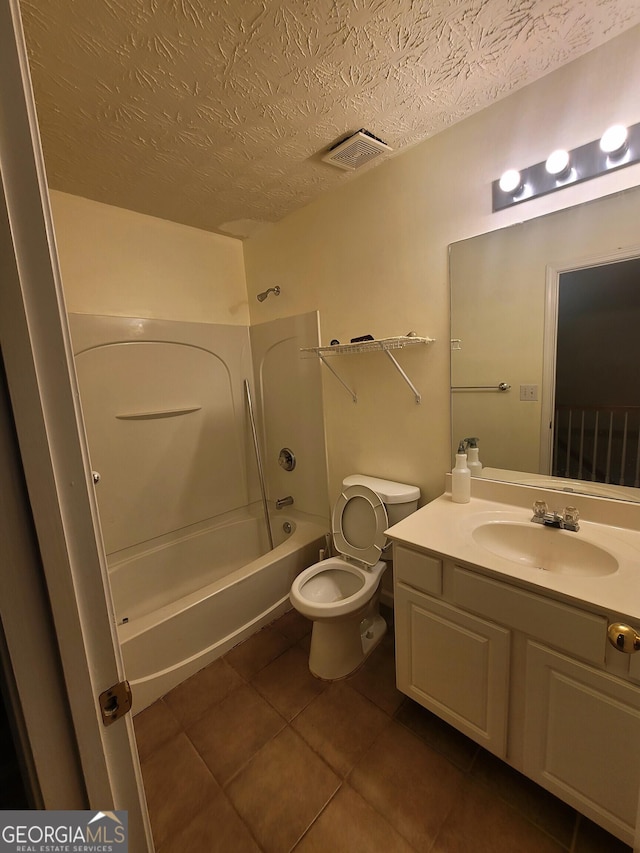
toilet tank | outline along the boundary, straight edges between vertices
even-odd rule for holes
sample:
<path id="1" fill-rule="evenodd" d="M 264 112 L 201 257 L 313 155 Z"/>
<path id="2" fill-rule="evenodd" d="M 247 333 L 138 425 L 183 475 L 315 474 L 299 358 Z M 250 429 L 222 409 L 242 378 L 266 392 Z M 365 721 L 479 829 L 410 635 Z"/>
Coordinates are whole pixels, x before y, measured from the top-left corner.
<path id="1" fill-rule="evenodd" d="M 390 526 L 398 522 L 409 515 L 417 509 L 420 492 L 418 487 L 384 479 L 372 477 L 365 475 L 355 474 L 344 477 L 343 488 L 355 485 L 365 486 L 373 491 L 378 495 L 385 505 Z"/>

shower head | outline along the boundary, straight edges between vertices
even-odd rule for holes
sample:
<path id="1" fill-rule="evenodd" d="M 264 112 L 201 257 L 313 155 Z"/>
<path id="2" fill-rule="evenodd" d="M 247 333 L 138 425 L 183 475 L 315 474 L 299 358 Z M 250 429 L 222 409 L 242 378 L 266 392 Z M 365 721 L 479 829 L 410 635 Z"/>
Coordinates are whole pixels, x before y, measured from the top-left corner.
<path id="1" fill-rule="evenodd" d="M 257 295 L 258 302 L 263 302 L 267 298 L 270 293 L 272 293 L 277 296 L 280 295 L 281 290 L 279 286 L 274 286 L 276 287 L 269 288 L 265 291 Z"/>

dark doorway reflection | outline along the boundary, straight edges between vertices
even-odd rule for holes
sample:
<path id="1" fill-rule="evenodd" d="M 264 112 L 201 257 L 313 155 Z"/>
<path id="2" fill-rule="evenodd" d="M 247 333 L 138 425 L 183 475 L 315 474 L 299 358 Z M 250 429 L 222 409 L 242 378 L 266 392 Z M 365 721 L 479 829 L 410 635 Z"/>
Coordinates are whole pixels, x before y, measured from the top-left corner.
<path id="1" fill-rule="evenodd" d="M 638 488 L 640 484 L 640 384 L 637 377 L 640 357 L 640 259 L 636 258 L 560 274 L 558 309 L 553 475 Z"/>

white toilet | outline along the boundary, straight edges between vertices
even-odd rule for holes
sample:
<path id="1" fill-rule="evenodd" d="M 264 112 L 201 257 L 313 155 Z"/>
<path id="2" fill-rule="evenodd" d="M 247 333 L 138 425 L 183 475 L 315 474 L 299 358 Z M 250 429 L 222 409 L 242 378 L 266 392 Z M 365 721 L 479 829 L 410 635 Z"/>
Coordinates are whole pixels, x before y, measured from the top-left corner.
<path id="1" fill-rule="evenodd" d="M 386 529 L 416 510 L 420 493 L 417 487 L 363 475 L 350 475 L 344 479 L 342 492 L 334 507 L 332 515 L 332 531 L 335 548 L 342 556 L 332 557 L 312 565 L 296 577 L 290 592 L 290 600 L 296 610 L 313 621 L 309 667 L 313 675 L 326 680 L 335 680 L 349 675 L 360 665 L 382 638 L 386 630 L 386 623 L 378 611 L 379 585 L 387 564 L 381 559 L 390 545 L 385 533 Z"/>

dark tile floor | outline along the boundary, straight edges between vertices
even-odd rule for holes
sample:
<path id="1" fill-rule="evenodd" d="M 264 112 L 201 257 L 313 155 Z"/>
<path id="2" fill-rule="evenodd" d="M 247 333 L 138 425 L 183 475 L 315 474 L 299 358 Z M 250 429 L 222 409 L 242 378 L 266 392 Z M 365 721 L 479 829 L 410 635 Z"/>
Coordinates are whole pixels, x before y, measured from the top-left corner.
<path id="1" fill-rule="evenodd" d="M 307 669 L 310 623 L 292 610 L 169 693 L 134 719 L 157 853 L 286 853 L 382 853 L 560 853 L 622 853 L 626 846 L 404 696 L 395 687 L 393 635 L 391 631 L 358 672 L 343 681 L 328 683 L 315 679 Z"/>

